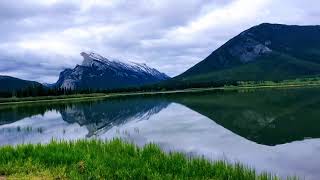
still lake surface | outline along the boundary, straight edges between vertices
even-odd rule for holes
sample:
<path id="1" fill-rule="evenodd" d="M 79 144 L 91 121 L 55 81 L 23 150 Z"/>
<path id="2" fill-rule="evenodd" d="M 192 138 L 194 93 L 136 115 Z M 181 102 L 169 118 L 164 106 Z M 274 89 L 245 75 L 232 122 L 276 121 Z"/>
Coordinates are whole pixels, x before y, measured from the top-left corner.
<path id="1" fill-rule="evenodd" d="M 165 95 L 130 97 L 78 102 L 20 105 L 0 107 L 0 146 L 7 145 L 14 145 L 26 143 L 49 143 L 52 139 L 61 140 L 73 140 L 89 138 L 111 139 L 119 136 L 140 146 L 152 142 L 158 144 L 166 151 L 180 151 L 193 156 L 201 156 L 214 160 L 225 160 L 232 163 L 239 162 L 254 168 L 260 172 L 265 171 L 271 172 L 283 177 L 295 175 L 305 179 L 315 180 L 320 178 L 320 89 L 316 88 L 297 89 L 260 90 L 250 91 L 222 91 Z"/>

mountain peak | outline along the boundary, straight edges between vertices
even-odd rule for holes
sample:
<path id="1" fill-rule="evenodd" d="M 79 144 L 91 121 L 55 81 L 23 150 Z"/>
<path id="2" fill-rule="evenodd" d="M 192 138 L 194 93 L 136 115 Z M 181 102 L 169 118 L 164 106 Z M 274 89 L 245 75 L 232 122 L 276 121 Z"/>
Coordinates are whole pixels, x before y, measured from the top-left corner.
<path id="1" fill-rule="evenodd" d="M 143 66 L 148 66 L 144 63 L 138 63 L 124 60 L 120 60 L 115 58 L 110 58 L 112 57 L 107 58 L 97 53 L 93 52 L 82 52 L 81 55 L 84 59 L 82 63 L 83 66 L 91 66 L 95 63 L 93 62 L 105 63 L 109 65 L 114 64 L 119 64 L 131 66 L 138 66 L 136 65 Z"/>
<path id="2" fill-rule="evenodd" d="M 95 62 L 94 61 L 104 62 L 109 61 L 108 59 L 96 53 L 92 52 L 86 53 L 88 52 L 81 52 L 80 54 L 83 58 L 83 60 L 82 65 L 85 66 L 93 66 L 91 65 Z"/>
<path id="3" fill-rule="evenodd" d="M 81 55 L 83 57 L 83 61 L 81 65 L 77 65 L 73 70 L 68 69 L 60 73 L 60 76 L 57 85 L 58 87 L 75 89 L 76 88 L 94 88 L 101 89 L 120 88 L 124 87 L 133 86 L 143 85 L 149 83 L 155 83 L 160 81 L 169 79 L 170 77 L 165 74 L 160 72 L 157 70 L 146 65 L 128 61 L 121 61 L 116 59 L 106 58 L 99 54 L 94 52 L 82 52 Z"/>

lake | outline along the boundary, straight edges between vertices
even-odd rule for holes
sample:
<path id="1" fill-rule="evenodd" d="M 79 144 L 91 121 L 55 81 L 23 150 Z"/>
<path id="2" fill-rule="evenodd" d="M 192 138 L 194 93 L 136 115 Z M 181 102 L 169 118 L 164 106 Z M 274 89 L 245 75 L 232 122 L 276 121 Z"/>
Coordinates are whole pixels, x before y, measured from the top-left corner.
<path id="1" fill-rule="evenodd" d="M 49 143 L 52 139 L 59 140 L 74 140 L 88 138 L 110 139 L 120 137 L 141 146 L 152 142 L 159 145 L 166 151 L 180 151 L 192 156 L 202 156 L 208 159 L 217 160 L 225 160 L 232 163 L 239 162 L 254 168 L 258 171 L 267 171 L 283 177 L 295 175 L 307 179 L 315 180 L 320 178 L 320 88 L 299 88 L 297 89 L 257 90 L 225 91 L 216 91 L 196 93 L 184 93 L 178 94 L 112 98 L 100 100 L 43 104 L 36 104 L 5 106 L 0 107 L 0 146 L 7 145 L 16 145 L 26 143 Z"/>

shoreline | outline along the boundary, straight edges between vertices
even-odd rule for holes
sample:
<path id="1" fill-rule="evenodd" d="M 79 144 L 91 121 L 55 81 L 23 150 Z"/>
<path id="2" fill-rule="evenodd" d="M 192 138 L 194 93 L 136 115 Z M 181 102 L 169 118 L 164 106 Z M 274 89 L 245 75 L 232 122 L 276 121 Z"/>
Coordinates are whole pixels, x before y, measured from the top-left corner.
<path id="1" fill-rule="evenodd" d="M 64 101 L 62 102 L 71 101 L 76 101 L 101 99 L 119 97 L 133 96 L 148 95 L 170 94 L 181 93 L 195 93 L 213 91 L 217 90 L 228 91 L 244 90 L 267 89 L 273 89 L 296 88 L 301 88 L 320 87 L 320 84 L 316 83 L 317 84 L 299 84 L 267 85 L 263 85 L 241 86 L 228 86 L 224 87 L 202 88 L 194 88 L 179 90 L 162 91 L 148 92 L 132 92 L 128 93 L 122 92 L 124 93 L 96 94 L 79 94 L 75 95 L 57 96 L 47 96 L 29 97 L 25 99 L 24 98 L 18 99 L 20 98 L 2 98 L 9 101 L 7 102 L 0 102 L 0 106 L 11 105 L 15 105 L 31 103 L 38 103 L 53 102 Z"/>

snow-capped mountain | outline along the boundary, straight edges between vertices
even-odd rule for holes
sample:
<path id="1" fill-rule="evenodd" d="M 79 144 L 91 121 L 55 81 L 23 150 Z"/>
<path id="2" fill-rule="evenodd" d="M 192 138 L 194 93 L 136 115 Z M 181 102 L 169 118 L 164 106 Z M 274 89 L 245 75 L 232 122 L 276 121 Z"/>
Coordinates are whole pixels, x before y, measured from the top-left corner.
<path id="1" fill-rule="evenodd" d="M 131 62 L 127 62 L 114 59 L 111 60 L 93 52 L 89 53 L 82 52 L 81 54 L 84 60 L 81 65 L 77 65 L 74 69 L 67 69 L 61 72 L 59 79 L 55 85 L 62 88 L 69 88 L 73 89 L 82 88 L 108 89 L 121 88 L 126 87 L 143 85 L 152 83 L 156 83 L 171 78 L 165 74 L 160 72 L 153 68 L 148 67 L 146 64 L 142 64 Z"/>

